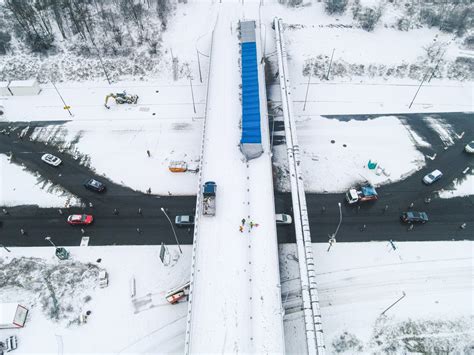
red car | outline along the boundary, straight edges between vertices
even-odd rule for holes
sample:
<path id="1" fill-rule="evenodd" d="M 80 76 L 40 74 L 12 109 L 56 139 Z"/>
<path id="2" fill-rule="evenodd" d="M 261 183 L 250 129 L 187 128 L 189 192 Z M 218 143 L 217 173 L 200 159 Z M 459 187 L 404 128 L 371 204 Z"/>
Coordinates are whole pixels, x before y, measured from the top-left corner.
<path id="1" fill-rule="evenodd" d="M 81 214 L 83 215 L 77 214 L 75 215 L 70 215 L 67 219 L 67 223 L 69 223 L 71 225 L 88 225 L 92 223 L 93 221 L 93 216 L 91 215 Z"/>

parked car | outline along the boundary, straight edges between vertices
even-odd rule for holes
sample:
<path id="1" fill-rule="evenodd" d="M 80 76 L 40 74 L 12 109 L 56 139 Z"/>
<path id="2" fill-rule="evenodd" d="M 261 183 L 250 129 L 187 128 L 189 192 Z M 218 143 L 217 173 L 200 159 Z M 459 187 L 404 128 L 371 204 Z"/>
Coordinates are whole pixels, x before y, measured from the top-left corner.
<path id="1" fill-rule="evenodd" d="M 465 152 L 472 154 L 474 154 L 474 141 L 472 141 L 466 145 L 465 148 Z"/>
<path id="2" fill-rule="evenodd" d="M 414 212 L 404 212 L 402 213 L 400 218 L 402 222 L 407 223 L 420 223 L 424 224 L 425 223 L 429 220 L 428 216 L 426 212 L 416 212 L 412 211 Z"/>
<path id="3" fill-rule="evenodd" d="M 47 154 L 44 154 L 41 158 L 42 161 L 52 166 L 58 167 L 62 162 L 61 159 L 51 154 Z"/>
<path id="4" fill-rule="evenodd" d="M 193 226 L 194 224 L 194 216 L 190 215 L 179 215 L 175 217 L 175 223 L 178 227 L 182 227 Z"/>
<path id="5" fill-rule="evenodd" d="M 423 182 L 428 185 L 429 185 L 435 182 L 440 179 L 443 175 L 441 171 L 439 170 L 434 170 L 434 171 L 427 175 L 423 177 Z"/>
<path id="6" fill-rule="evenodd" d="M 74 215 L 70 215 L 67 219 L 67 223 L 69 223 L 71 225 L 88 225 L 92 223 L 93 221 L 93 216 L 91 215 L 81 214 L 78 214 Z"/>
<path id="7" fill-rule="evenodd" d="M 84 184 L 84 186 L 88 189 L 98 192 L 102 192 L 106 189 L 105 185 L 101 182 L 92 178 L 90 179 L 88 179 Z"/>
<path id="8" fill-rule="evenodd" d="M 286 214 L 276 214 L 275 217 L 277 226 L 278 225 L 290 225 L 292 222 L 292 218 L 290 215 Z"/>

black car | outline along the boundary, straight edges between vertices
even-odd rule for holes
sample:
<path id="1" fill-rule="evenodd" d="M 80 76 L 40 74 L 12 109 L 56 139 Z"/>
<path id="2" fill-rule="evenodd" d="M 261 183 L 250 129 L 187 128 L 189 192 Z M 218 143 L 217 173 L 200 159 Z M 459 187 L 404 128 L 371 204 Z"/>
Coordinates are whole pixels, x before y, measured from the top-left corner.
<path id="1" fill-rule="evenodd" d="M 424 223 L 428 222 L 429 219 L 427 214 L 425 213 L 427 212 L 403 212 L 400 218 L 402 222 L 407 223 Z"/>
<path id="2" fill-rule="evenodd" d="M 103 192 L 105 189 L 106 188 L 104 184 L 96 180 L 91 178 L 84 183 L 84 186 L 89 189 L 98 192 Z"/>

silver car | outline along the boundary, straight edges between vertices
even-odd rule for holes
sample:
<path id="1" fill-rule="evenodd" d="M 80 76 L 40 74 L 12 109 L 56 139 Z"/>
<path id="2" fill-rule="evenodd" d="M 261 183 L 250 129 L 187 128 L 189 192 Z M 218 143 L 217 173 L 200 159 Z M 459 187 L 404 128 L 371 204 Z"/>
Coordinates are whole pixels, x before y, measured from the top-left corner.
<path id="1" fill-rule="evenodd" d="M 194 216 L 190 215 L 179 215 L 175 217 L 175 224 L 179 227 L 183 227 L 194 226 Z"/>
<path id="2" fill-rule="evenodd" d="M 429 185 L 440 179 L 443 175 L 441 171 L 439 170 L 435 170 L 425 176 L 424 175 L 423 182 L 428 185 Z"/>
<path id="3" fill-rule="evenodd" d="M 58 167 L 62 162 L 61 159 L 51 154 L 44 154 L 41 158 L 42 161 L 52 166 Z"/>
<path id="4" fill-rule="evenodd" d="M 292 222 L 292 218 L 290 215 L 286 214 L 276 214 L 275 217 L 277 226 L 278 225 L 290 225 Z"/>

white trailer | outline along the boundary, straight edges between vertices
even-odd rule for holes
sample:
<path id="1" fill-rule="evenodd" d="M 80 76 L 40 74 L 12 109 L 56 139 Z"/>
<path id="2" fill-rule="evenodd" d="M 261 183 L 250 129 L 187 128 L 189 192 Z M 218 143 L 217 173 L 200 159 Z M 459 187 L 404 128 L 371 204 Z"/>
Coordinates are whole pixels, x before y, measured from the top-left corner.
<path id="1" fill-rule="evenodd" d="M 37 95 L 40 93 L 41 89 L 36 79 L 31 79 L 29 80 L 23 80 L 11 81 L 8 87 L 10 91 L 13 96 L 24 96 Z"/>

